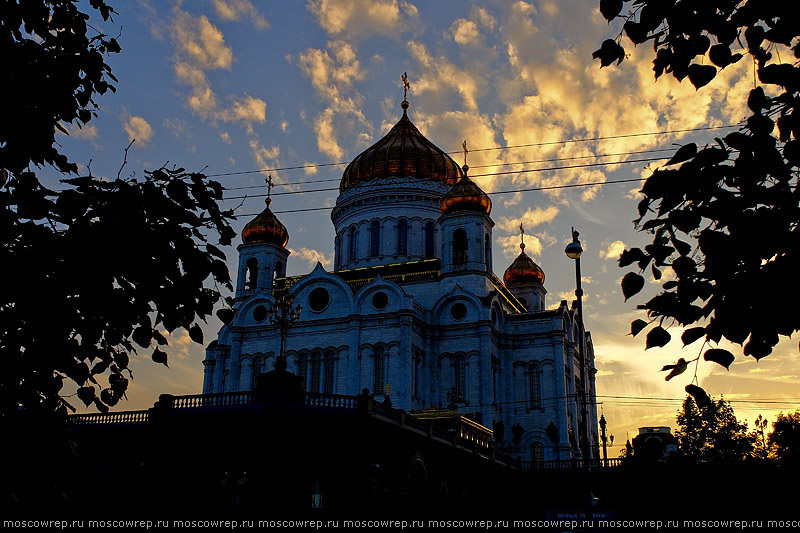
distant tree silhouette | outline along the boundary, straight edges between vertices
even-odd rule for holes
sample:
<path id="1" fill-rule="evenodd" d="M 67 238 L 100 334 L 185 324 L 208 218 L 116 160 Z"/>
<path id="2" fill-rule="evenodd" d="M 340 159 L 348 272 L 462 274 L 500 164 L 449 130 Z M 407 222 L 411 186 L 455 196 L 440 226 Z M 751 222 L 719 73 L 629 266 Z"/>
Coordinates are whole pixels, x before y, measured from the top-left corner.
<path id="1" fill-rule="evenodd" d="M 698 407 L 692 396 L 687 396 L 676 419 L 679 427 L 674 434 L 678 440 L 678 454 L 699 463 L 728 464 L 743 461 L 752 456 L 755 436 L 746 432 L 747 426 L 743 423 L 739 423 L 730 404 L 723 399 L 710 403 L 703 407 Z"/>
<path id="2" fill-rule="evenodd" d="M 646 348 L 665 345 L 670 340 L 669 325 L 691 326 L 681 336 L 684 346 L 705 338 L 703 358 L 729 368 L 735 354 L 715 346 L 724 338 L 743 346 L 743 354 L 758 359 L 769 356 L 781 335 L 790 336 L 800 328 L 800 314 L 781 312 L 775 304 L 800 300 L 800 284 L 795 282 L 800 266 L 800 192 L 797 185 L 800 162 L 800 117 L 799 104 L 800 74 L 796 58 L 800 57 L 800 18 L 790 2 L 774 0 L 708 0 L 695 2 L 684 0 L 626 0 L 629 10 L 623 15 L 623 0 L 600 0 L 600 11 L 608 21 L 623 20 L 622 30 L 615 39 L 607 39 L 593 55 L 604 66 L 624 61 L 625 51 L 620 42 L 626 38 L 636 46 L 651 41 L 655 52 L 653 67 L 656 79 L 667 72 L 680 81 L 686 78 L 699 90 L 711 81 L 720 69 L 744 59 L 752 62 L 758 83 L 746 101 L 751 114 L 739 130 L 702 147 L 692 143 L 681 146 L 665 166 L 654 171 L 643 186 L 635 227 L 653 235 L 652 243 L 643 248 L 626 249 L 618 260 L 621 268 L 636 264 L 639 272 L 628 272 L 620 283 L 626 300 L 645 287 L 644 271 L 649 268 L 653 279 L 660 280 L 664 268 L 672 268 L 676 278 L 663 284 L 663 291 L 638 307 L 647 311 L 647 320 L 637 319 L 630 325 L 633 336 L 652 325 L 646 336 Z M 695 384 L 686 390 L 701 404 L 707 404 L 707 395 Z"/>
<path id="3" fill-rule="evenodd" d="M 94 31 L 80 5 L 107 21 L 116 13 L 102 0 L 79 4 L 69 0 L 11 1 L 0 8 L 0 55 L 3 59 L 4 116 L 0 123 L 0 260 L 4 287 L 0 294 L 0 422 L 6 423 L 20 415 L 39 412 L 63 414 L 76 408 L 61 393 L 65 379 L 77 383 L 77 399 L 104 412 L 124 397 L 130 378 L 129 359 L 137 350 L 154 348 L 152 359 L 167 366 L 167 355 L 158 347 L 168 344 L 164 332 L 184 327 L 195 342 L 203 342 L 199 321 L 211 315 L 220 297 L 219 284 L 232 290 L 224 255 L 209 239 L 227 246 L 235 234 L 228 223 L 232 212 L 221 210 L 222 185 L 180 168 L 164 168 L 145 173 L 140 179 L 120 177 L 109 180 L 77 175 L 78 167 L 59 151 L 55 130 L 65 132 L 68 124 L 86 125 L 96 113 L 95 97 L 113 89 L 114 77 L 104 58 L 121 50 L 116 40 Z M 49 165 L 66 175 L 59 190 L 44 188 L 35 171 Z M 223 308 L 221 318 L 229 321 L 232 311 Z"/>
<path id="4" fill-rule="evenodd" d="M 796 466 L 800 463 L 800 411 L 795 413 L 787 414 L 780 413 L 774 423 L 772 431 L 768 437 L 768 441 L 772 458 L 784 463 Z"/>

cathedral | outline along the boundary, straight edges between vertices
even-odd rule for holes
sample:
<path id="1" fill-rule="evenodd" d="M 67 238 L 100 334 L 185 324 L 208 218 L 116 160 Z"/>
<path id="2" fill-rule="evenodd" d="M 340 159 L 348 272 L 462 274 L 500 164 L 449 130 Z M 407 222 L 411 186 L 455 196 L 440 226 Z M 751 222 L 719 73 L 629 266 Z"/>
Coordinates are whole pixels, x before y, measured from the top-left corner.
<path id="1" fill-rule="evenodd" d="M 440 410 L 455 411 L 494 431 L 495 444 L 513 446 L 518 457 L 534 462 L 598 457 L 594 354 L 591 338 L 580 323 L 578 306 L 562 301 L 557 308 L 546 308 L 545 272 L 526 254 L 522 237 L 519 256 L 506 268 L 502 280 L 493 273 L 491 198 L 468 177 L 468 165 L 461 166 L 419 132 L 408 116 L 409 103 L 404 99 L 402 116 L 389 133 L 358 156 L 344 170 L 331 219 L 335 229 L 333 271 L 328 271 L 319 263 L 308 275 L 286 276 L 289 233 L 269 207 L 244 226 L 239 254 L 234 320 L 220 330 L 218 339 L 208 346 L 204 363 L 204 394 L 254 390 L 258 377 L 284 362 L 308 392 L 331 395 L 368 394 L 412 415 Z M 291 301 L 297 319 L 282 333 L 273 318 L 276 301 Z"/>

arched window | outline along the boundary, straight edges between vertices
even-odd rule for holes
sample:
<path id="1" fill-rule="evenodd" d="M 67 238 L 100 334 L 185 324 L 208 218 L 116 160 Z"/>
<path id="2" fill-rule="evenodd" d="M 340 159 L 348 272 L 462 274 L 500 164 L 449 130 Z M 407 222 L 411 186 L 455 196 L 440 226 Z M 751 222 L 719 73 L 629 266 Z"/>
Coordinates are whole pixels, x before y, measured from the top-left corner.
<path id="1" fill-rule="evenodd" d="M 466 362 L 463 356 L 455 358 L 453 366 L 454 370 L 453 391 L 455 400 L 459 402 L 467 401 L 466 400 L 467 370 L 466 366 Z"/>
<path id="2" fill-rule="evenodd" d="M 246 289 L 252 289 L 257 288 L 258 280 L 258 262 L 256 258 L 252 257 L 247 260 L 246 267 L 247 272 L 246 276 Z"/>
<path id="3" fill-rule="evenodd" d="M 435 228 L 434 223 L 430 221 L 425 224 L 425 257 L 430 258 L 434 257 L 435 241 Z"/>
<path id="4" fill-rule="evenodd" d="M 310 392 L 320 392 L 320 384 L 321 362 L 321 354 L 318 352 L 314 352 L 311 357 L 311 375 Z"/>
<path id="5" fill-rule="evenodd" d="M 405 219 L 401 219 L 398 223 L 397 228 L 397 255 L 407 255 L 408 229 L 408 224 Z"/>
<path id="6" fill-rule="evenodd" d="M 462 265 L 467 263 L 468 257 L 468 243 L 467 232 L 462 228 L 458 228 L 453 233 L 452 239 L 453 259 L 453 263 L 457 265 Z"/>
<path id="7" fill-rule="evenodd" d="M 275 277 L 277 278 L 284 277 L 285 275 L 285 267 L 282 261 L 277 261 L 275 265 Z"/>
<path id="8" fill-rule="evenodd" d="M 530 367 L 528 372 L 529 384 L 529 405 L 530 409 L 541 409 L 541 377 L 540 370 L 536 367 Z"/>
<path id="9" fill-rule="evenodd" d="M 423 355 L 421 351 L 417 349 L 414 349 L 412 359 L 412 393 L 413 399 L 422 400 L 422 379 Z"/>
<path id="10" fill-rule="evenodd" d="M 486 270 L 490 272 L 492 271 L 492 258 L 491 241 L 490 236 L 487 232 L 485 235 L 485 240 L 484 247 Z"/>
<path id="11" fill-rule="evenodd" d="M 301 378 L 300 380 L 303 390 L 307 390 L 308 364 L 307 357 L 303 354 L 299 354 L 297 357 L 298 370 L 297 375 Z"/>
<path id="12" fill-rule="evenodd" d="M 257 383 L 257 379 L 259 375 L 263 372 L 263 362 L 261 358 L 257 357 L 252 360 L 252 364 L 251 381 L 250 390 L 255 390 Z"/>
<path id="13" fill-rule="evenodd" d="M 534 442 L 531 446 L 531 459 L 532 463 L 536 466 L 541 466 L 544 460 L 544 448 L 542 444 L 538 442 Z"/>
<path id="14" fill-rule="evenodd" d="M 380 234 L 381 230 L 379 221 L 373 221 L 370 227 L 370 257 L 376 257 L 380 255 L 380 247 L 381 243 Z"/>
<path id="15" fill-rule="evenodd" d="M 386 361 L 386 354 L 383 347 L 379 347 L 375 349 L 374 360 L 374 393 L 377 395 L 383 394 L 385 385 Z"/>
<path id="16" fill-rule="evenodd" d="M 500 362 L 498 358 L 494 356 L 491 356 L 492 382 L 492 399 L 493 407 L 497 408 L 499 392 L 499 388 Z"/>
<path id="17" fill-rule="evenodd" d="M 329 352 L 325 354 L 324 363 L 324 394 L 332 394 L 334 391 L 334 374 L 335 356 L 333 352 Z"/>
<path id="18" fill-rule="evenodd" d="M 357 256 L 357 233 L 355 227 L 351 227 L 349 231 L 349 260 L 352 261 L 356 260 Z"/>

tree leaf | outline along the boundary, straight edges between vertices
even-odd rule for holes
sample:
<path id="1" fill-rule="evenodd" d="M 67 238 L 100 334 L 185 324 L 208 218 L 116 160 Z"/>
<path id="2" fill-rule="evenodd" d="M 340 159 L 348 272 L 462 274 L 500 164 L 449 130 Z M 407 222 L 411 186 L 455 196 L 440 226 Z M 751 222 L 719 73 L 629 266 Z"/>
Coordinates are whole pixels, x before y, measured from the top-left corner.
<path id="1" fill-rule="evenodd" d="M 88 407 L 94 401 L 96 392 L 94 386 L 87 386 L 83 387 L 80 387 L 77 391 L 78 398 Z"/>
<path id="2" fill-rule="evenodd" d="M 713 80 L 716 74 L 716 68 L 711 65 L 690 64 L 687 71 L 690 82 L 698 89 L 706 85 Z"/>
<path id="3" fill-rule="evenodd" d="M 666 365 L 662 367 L 661 371 L 672 370 L 665 378 L 666 382 L 670 380 L 678 375 L 682 374 L 688 367 L 688 362 L 684 358 L 680 358 L 675 364 L 671 365 Z"/>
<path id="4" fill-rule="evenodd" d="M 646 26 L 633 20 L 627 20 L 623 26 L 623 30 L 632 42 L 637 45 L 647 41 L 648 37 L 648 31 Z"/>
<path id="5" fill-rule="evenodd" d="M 681 337 L 684 346 L 689 345 L 706 335 L 706 327 L 693 327 L 685 330 Z"/>
<path id="6" fill-rule="evenodd" d="M 704 360 L 714 362 L 724 367 L 728 370 L 730 370 L 730 366 L 734 361 L 735 358 L 733 354 L 727 350 L 718 348 L 706 350 L 703 356 Z"/>
<path id="7" fill-rule="evenodd" d="M 233 310 L 226 308 L 222 308 L 217 310 L 215 314 L 222 322 L 222 323 L 226 325 L 231 323 L 233 319 L 235 314 Z"/>
<path id="8" fill-rule="evenodd" d="M 601 59 L 601 67 L 607 66 L 616 61 L 617 61 L 618 66 L 625 57 L 625 53 L 624 48 L 612 39 L 607 39 L 602 43 L 601 48 L 592 53 L 593 59 Z"/>
<path id="9" fill-rule="evenodd" d="M 681 163 L 693 158 L 697 153 L 697 145 L 694 143 L 689 143 L 680 147 L 673 156 L 666 164 L 667 166 L 676 164 Z"/>
<path id="10" fill-rule="evenodd" d="M 631 328 L 630 335 L 635 337 L 638 333 L 648 325 L 649 323 L 641 319 L 635 319 L 631 324 Z"/>
<path id="11" fill-rule="evenodd" d="M 168 368 L 167 354 L 156 347 L 152 355 L 152 360 L 157 363 L 162 364 Z"/>
<path id="12" fill-rule="evenodd" d="M 191 339 L 195 342 L 199 344 L 203 344 L 203 332 L 198 324 L 193 324 L 189 330 L 189 335 Z"/>
<path id="13" fill-rule="evenodd" d="M 641 291 L 645 283 L 644 277 L 636 273 L 630 272 L 625 275 L 621 281 L 621 288 L 626 301 L 632 296 Z"/>
<path id="14" fill-rule="evenodd" d="M 610 22 L 613 19 L 618 16 L 622 9 L 623 5 L 623 0 L 600 0 L 599 6 L 599 10 L 606 20 Z"/>
<path id="15" fill-rule="evenodd" d="M 670 333 L 660 326 L 655 326 L 648 334 L 646 338 L 646 350 L 655 347 L 662 347 L 669 343 L 671 339 Z"/>
<path id="16" fill-rule="evenodd" d="M 707 393 L 700 387 L 696 385 L 690 384 L 685 387 L 685 391 L 694 398 L 695 402 L 699 408 L 705 408 L 711 404 L 711 400 Z"/>

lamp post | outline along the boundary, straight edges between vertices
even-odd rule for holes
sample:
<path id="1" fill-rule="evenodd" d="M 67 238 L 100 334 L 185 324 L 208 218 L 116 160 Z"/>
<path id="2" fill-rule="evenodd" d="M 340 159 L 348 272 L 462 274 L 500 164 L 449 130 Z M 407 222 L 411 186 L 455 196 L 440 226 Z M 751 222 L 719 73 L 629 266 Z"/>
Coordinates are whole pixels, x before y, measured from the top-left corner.
<path id="1" fill-rule="evenodd" d="M 578 356 L 580 367 L 580 389 L 578 392 L 581 405 L 581 423 L 580 428 L 583 459 L 587 465 L 590 458 L 590 448 L 588 439 L 587 386 L 586 356 L 584 345 L 584 330 L 582 306 L 582 299 L 583 293 L 581 285 L 581 281 L 580 258 L 583 251 L 579 239 L 579 233 L 573 228 L 571 229 L 573 241 L 567 245 L 565 249 L 565 254 L 571 259 L 575 260 L 576 272 L 576 288 L 578 336 L 577 342 Z"/>
<path id="2" fill-rule="evenodd" d="M 299 320 L 302 309 L 300 304 L 293 308 L 293 295 L 286 293 L 279 297 L 273 305 L 268 310 L 268 317 L 270 323 L 278 326 L 281 336 L 280 353 L 279 357 L 281 361 L 285 362 L 285 344 L 288 330 L 295 322 Z"/>
<path id="3" fill-rule="evenodd" d="M 599 423 L 601 430 L 601 435 L 603 458 L 603 466 L 608 467 L 607 452 L 607 443 L 608 439 L 606 433 L 607 423 L 603 413 L 600 418 Z"/>

